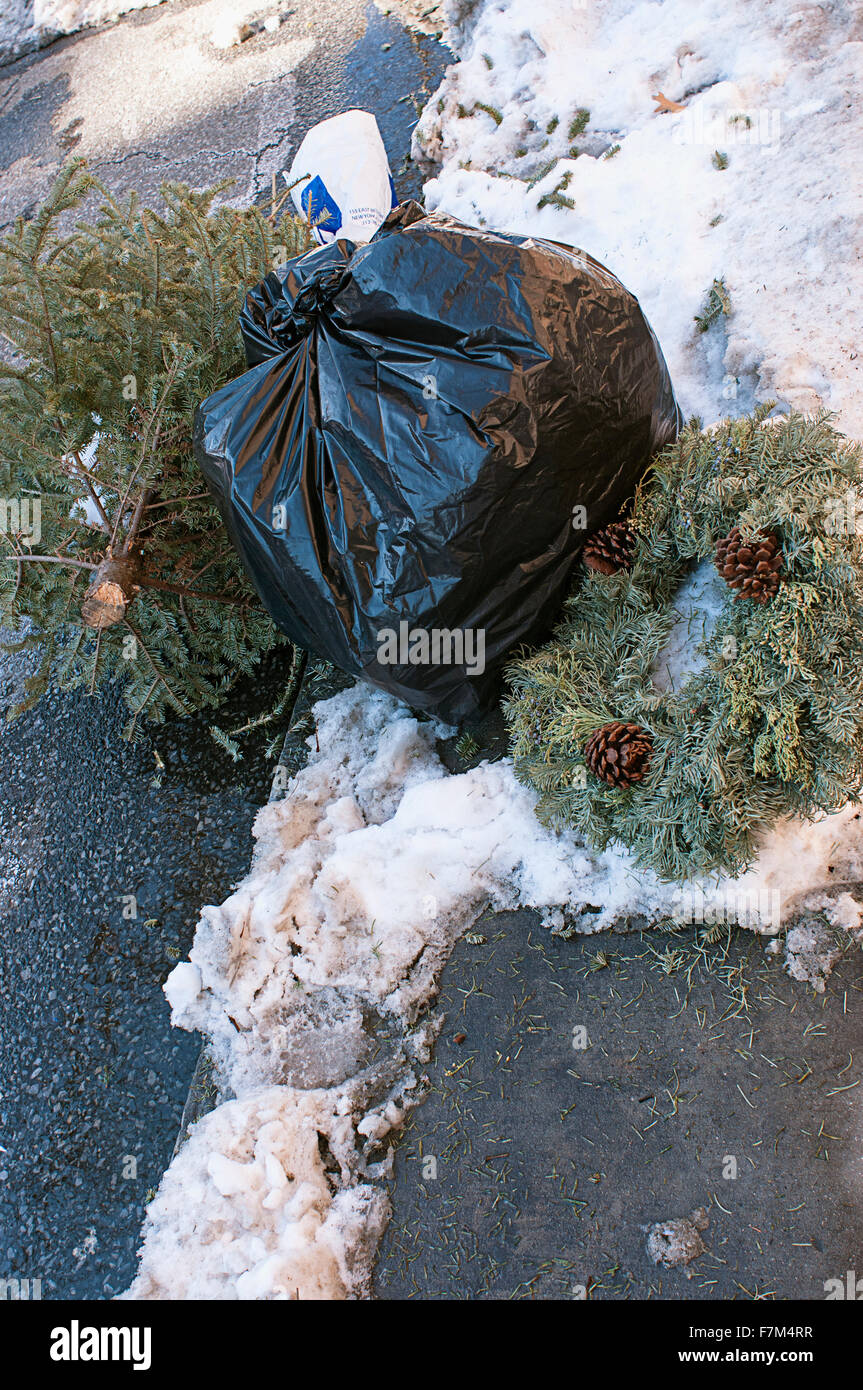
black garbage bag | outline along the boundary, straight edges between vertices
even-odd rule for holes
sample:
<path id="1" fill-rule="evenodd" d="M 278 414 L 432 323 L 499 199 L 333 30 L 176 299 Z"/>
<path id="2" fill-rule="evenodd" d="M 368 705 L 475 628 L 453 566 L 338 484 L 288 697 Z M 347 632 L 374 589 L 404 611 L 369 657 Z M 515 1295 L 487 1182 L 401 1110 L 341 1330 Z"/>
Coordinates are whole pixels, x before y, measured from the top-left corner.
<path id="1" fill-rule="evenodd" d="M 195 452 L 231 537 L 269 614 L 294 641 L 422 710 L 454 723 L 479 712 L 493 693 L 504 658 L 514 645 L 541 639 L 555 617 L 586 536 L 616 517 L 655 450 L 673 439 L 682 424 L 661 350 L 636 300 L 609 271 L 585 253 L 551 242 L 481 231 L 407 202 L 396 208 L 369 244 L 334 241 L 275 270 L 247 296 L 240 320 L 250 370 L 203 402 L 195 418 Z"/>

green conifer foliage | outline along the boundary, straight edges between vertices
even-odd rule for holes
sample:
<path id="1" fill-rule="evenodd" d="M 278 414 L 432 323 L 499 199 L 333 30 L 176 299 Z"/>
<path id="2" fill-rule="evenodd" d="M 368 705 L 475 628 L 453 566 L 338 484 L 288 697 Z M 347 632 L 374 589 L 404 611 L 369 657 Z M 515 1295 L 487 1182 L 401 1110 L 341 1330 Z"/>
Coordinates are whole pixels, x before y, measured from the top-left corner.
<path id="1" fill-rule="evenodd" d="M 0 394 L 0 624 L 25 631 L 17 646 L 37 646 L 41 658 L 17 712 L 32 705 L 47 688 L 96 690 L 107 680 L 119 680 L 132 713 L 130 732 L 141 715 L 161 722 L 169 710 L 181 715 L 219 704 L 232 685 L 282 639 L 246 579 L 193 458 L 190 437 L 195 406 L 244 367 L 237 317 L 243 294 L 275 265 L 310 246 L 308 227 L 298 218 L 217 204 L 228 183 L 202 192 L 166 183 L 160 211 L 144 207 L 134 194 L 117 202 L 78 159 L 65 166 L 43 207 L 0 241 Z M 73 222 L 83 198 L 97 195 L 102 205 L 92 226 Z"/>
<path id="2" fill-rule="evenodd" d="M 539 793 L 537 812 L 548 824 L 575 829 L 599 850 L 619 842 L 662 878 L 681 879 L 717 869 L 739 872 L 754 862 L 761 833 L 786 816 L 813 817 L 859 800 L 863 789 L 863 449 L 837 432 L 827 413 L 768 421 L 768 402 L 751 417 L 727 421 L 703 432 L 694 421 L 657 457 L 638 490 L 629 520 L 637 539 L 632 567 L 610 575 L 581 572 L 552 641 L 514 661 L 508 672 L 512 691 L 506 706 L 517 775 Z M 675 689 L 657 686 L 654 669 L 676 623 L 672 600 L 687 576 L 701 563 L 715 566 L 716 543 L 737 525 L 751 537 L 774 532 L 781 541 L 784 568 L 777 596 L 764 605 L 737 598 L 728 587 L 719 617 L 700 646 L 702 661 Z M 585 749 L 592 734 L 611 721 L 633 722 L 649 732 L 653 751 L 645 778 L 629 787 L 610 785 L 586 767 Z"/>

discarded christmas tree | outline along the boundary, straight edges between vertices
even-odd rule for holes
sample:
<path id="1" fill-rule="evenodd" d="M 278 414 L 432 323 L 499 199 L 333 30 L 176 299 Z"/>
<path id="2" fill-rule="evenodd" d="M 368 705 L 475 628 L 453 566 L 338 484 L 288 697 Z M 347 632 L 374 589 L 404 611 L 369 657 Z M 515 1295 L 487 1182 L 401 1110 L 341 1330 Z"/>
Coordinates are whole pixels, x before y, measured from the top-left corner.
<path id="1" fill-rule="evenodd" d="M 259 603 L 197 470 L 190 445 L 196 404 L 245 367 L 237 322 L 242 295 L 275 265 L 309 246 L 308 227 L 296 218 L 215 204 L 229 185 L 198 193 L 176 184 L 162 188 L 163 210 L 143 208 L 135 195 L 117 203 L 78 160 L 66 166 L 42 209 L 0 241 L 0 332 L 6 340 L 0 363 L 0 494 L 0 624 L 26 630 L 17 646 L 37 646 L 41 657 L 20 709 L 29 707 L 48 687 L 98 689 L 106 680 L 120 680 L 135 723 L 141 715 L 161 721 L 169 709 L 183 715 L 219 703 L 239 676 L 251 671 L 265 653 L 283 640 Z M 94 225 L 69 225 L 83 198 L 96 195 L 103 204 Z"/>

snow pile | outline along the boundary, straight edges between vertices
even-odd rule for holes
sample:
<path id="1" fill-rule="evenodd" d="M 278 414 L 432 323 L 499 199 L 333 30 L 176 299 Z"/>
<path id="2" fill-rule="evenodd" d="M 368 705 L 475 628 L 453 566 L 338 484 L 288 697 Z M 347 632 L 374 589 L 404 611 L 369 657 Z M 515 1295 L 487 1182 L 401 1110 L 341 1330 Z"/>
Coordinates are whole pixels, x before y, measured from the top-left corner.
<path id="1" fill-rule="evenodd" d="M 663 347 L 684 412 L 702 414 L 708 422 L 749 409 L 754 399 L 775 396 L 806 411 L 823 402 L 840 414 L 840 426 L 853 435 L 863 435 L 863 380 L 854 319 L 863 288 L 863 267 L 857 251 L 863 234 L 863 184 L 859 176 L 863 105 L 859 99 L 863 30 L 854 5 L 732 0 L 604 0 L 601 5 L 559 0 L 495 0 L 482 6 L 448 0 L 449 41 L 460 56 L 425 109 L 414 136 L 414 156 L 431 162 L 439 172 L 425 187 L 426 206 L 493 229 L 553 238 L 583 248 L 610 267 L 638 297 Z M 732 311 L 702 335 L 694 323 L 715 280 L 725 281 Z M 579 132 L 581 110 L 590 113 L 584 134 Z"/>
<path id="2" fill-rule="evenodd" d="M 11 62 L 23 55 L 46 45 L 61 36 L 112 20 L 130 11 L 157 5 L 162 0 L 32 0 L 4 0 L 3 12 L 0 16 L 0 65 Z"/>
<path id="3" fill-rule="evenodd" d="M 82 28 L 99 24 L 134 10 L 152 7 L 161 0 L 33 0 L 33 23 L 35 27 L 50 35 L 60 35 L 74 32 Z"/>
<path id="4" fill-rule="evenodd" d="M 686 910 L 680 889 L 638 869 L 625 851 L 592 852 L 576 836 L 546 831 L 534 816 L 535 794 L 517 782 L 509 760 L 485 764 L 459 775 L 448 775 L 435 749 L 439 726 L 419 722 L 388 695 L 358 685 L 317 706 L 308 764 L 292 781 L 284 798 L 265 806 L 256 819 L 257 850 L 250 873 L 226 902 L 203 911 L 189 960 L 176 966 L 165 986 L 175 1024 L 207 1034 L 222 1085 L 237 1096 L 194 1127 L 149 1210 L 141 1267 L 131 1297 L 343 1298 L 366 1293 L 374 1249 L 388 1209 L 378 1182 L 389 1173 L 389 1152 L 382 1142 L 419 1098 L 418 1069 L 428 1057 L 438 1022 L 425 1014 L 452 944 L 484 908 L 538 907 L 547 926 L 568 923 L 583 931 L 662 920 Z M 834 901 L 838 887 L 863 877 L 863 821 L 852 809 L 808 827 L 788 823 L 767 836 L 758 865 L 740 880 L 706 879 L 686 889 L 697 920 L 717 911 L 733 918 L 748 903 L 752 925 L 770 934 L 798 909 Z M 837 901 L 835 924 L 859 928 L 860 905 L 846 892 Z"/>
<path id="5" fill-rule="evenodd" d="M 323 1165 L 319 1144 L 323 1138 L 337 1149 L 351 1121 L 337 1113 L 344 1094 L 301 1093 L 276 1085 L 222 1105 L 199 1122 L 192 1137 L 172 1163 L 149 1210 L 147 1243 L 137 1282 L 125 1297 L 191 1299 L 342 1299 L 357 1286 L 353 1272 L 361 1253 L 375 1247 L 382 1233 L 386 1214 L 382 1192 L 363 1182 L 334 1191 L 335 1181 Z M 349 1178 L 349 1162 L 345 1159 L 344 1175 Z"/>

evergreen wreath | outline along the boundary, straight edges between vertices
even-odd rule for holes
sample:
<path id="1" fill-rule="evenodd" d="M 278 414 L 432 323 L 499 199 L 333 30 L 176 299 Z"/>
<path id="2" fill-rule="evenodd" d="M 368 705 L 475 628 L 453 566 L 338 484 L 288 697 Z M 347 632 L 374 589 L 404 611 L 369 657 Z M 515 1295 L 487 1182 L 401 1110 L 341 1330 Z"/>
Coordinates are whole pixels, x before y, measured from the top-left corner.
<path id="1" fill-rule="evenodd" d="M 770 403 L 749 416 L 703 431 L 694 420 L 655 461 L 636 493 L 628 525 L 636 540 L 630 557 L 598 538 L 552 642 L 509 667 L 512 694 L 505 705 L 517 776 L 540 793 L 537 812 L 547 823 L 579 830 L 598 849 L 619 841 L 662 878 L 682 879 L 718 868 L 739 873 L 754 860 L 758 833 L 791 814 L 807 818 L 857 799 L 863 782 L 863 543 L 857 527 L 863 454 L 835 430 L 827 413 L 770 419 Z M 705 563 L 715 566 L 728 591 L 714 626 L 700 644 L 700 664 L 677 689 L 660 690 L 652 675 L 676 622 L 673 600 L 686 576 Z M 596 567 L 596 554 L 618 562 Z"/>
<path id="2" fill-rule="evenodd" d="M 20 218 L 0 244 L 0 627 L 24 629 L 23 638 L 9 647 L 36 647 L 40 661 L 14 714 L 30 706 L 49 688 L 97 690 L 105 681 L 118 680 L 132 714 L 129 735 L 142 715 L 161 723 L 168 711 L 181 715 L 218 705 L 241 675 L 251 672 L 270 649 L 284 643 L 247 579 L 195 462 L 191 445 L 192 416 L 198 402 L 245 368 L 237 318 L 243 294 L 279 261 L 301 253 L 312 243 L 308 225 L 291 214 L 278 219 L 279 203 L 273 194 L 272 209 L 233 208 L 220 201 L 231 181 L 203 191 L 166 183 L 159 209 L 146 208 L 134 194 L 115 200 L 77 158 L 63 169 L 45 203 L 30 220 Z M 95 197 L 101 205 L 93 222 L 73 222 L 83 201 Z"/>

